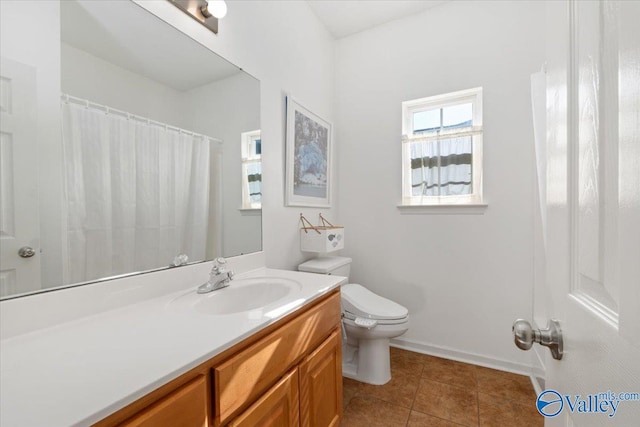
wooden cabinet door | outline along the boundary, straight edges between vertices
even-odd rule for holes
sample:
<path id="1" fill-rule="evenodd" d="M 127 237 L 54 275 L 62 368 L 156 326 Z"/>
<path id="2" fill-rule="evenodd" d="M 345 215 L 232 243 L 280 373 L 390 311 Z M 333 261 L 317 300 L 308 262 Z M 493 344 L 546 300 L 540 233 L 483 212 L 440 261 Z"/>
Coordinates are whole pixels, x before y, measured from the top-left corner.
<path id="1" fill-rule="evenodd" d="M 295 369 L 286 375 L 274 386 L 265 393 L 251 406 L 243 413 L 234 419 L 229 425 L 229 427 L 299 427 L 298 369 Z"/>
<path id="2" fill-rule="evenodd" d="M 204 375 L 200 375 L 190 382 L 179 388 L 162 399 L 123 423 L 121 427 L 205 427 L 208 425 L 207 414 L 207 404 L 206 381 Z"/>
<path id="3" fill-rule="evenodd" d="M 299 366 L 300 378 L 300 415 L 302 427 L 329 427 L 338 426 L 342 417 L 342 367 L 340 334 L 335 330 L 315 351 L 305 358 Z"/>

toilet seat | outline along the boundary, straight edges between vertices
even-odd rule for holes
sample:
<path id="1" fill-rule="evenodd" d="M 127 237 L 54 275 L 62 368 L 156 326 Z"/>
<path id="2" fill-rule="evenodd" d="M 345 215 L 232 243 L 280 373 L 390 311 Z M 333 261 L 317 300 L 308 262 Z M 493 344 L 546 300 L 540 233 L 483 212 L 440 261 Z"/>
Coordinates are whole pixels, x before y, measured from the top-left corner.
<path id="1" fill-rule="evenodd" d="M 345 317 L 351 320 L 358 318 L 376 319 L 379 324 L 392 324 L 403 323 L 407 321 L 408 314 L 408 310 L 399 304 L 378 295 L 358 284 L 348 284 L 341 287 L 342 304 Z"/>
<path id="2" fill-rule="evenodd" d="M 407 323 L 409 320 L 409 316 L 398 319 L 377 319 L 369 317 L 365 317 L 365 319 L 370 319 L 376 321 L 376 325 L 390 325 L 388 326 L 403 324 Z M 356 319 L 363 318 L 363 316 L 359 316 L 349 312 L 343 311 L 344 320 L 345 319 L 349 320 L 355 323 Z"/>

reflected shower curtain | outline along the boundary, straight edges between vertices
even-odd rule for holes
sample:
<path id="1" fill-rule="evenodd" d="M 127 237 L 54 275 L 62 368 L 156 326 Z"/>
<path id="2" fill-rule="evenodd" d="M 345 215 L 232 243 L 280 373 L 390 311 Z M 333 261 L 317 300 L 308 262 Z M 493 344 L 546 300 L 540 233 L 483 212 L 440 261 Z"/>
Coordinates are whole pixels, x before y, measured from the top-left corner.
<path id="1" fill-rule="evenodd" d="M 63 117 L 63 139 L 65 158 L 67 205 L 68 284 L 133 272 L 168 266 L 177 254 L 186 253 L 191 261 L 205 259 L 209 210 L 209 139 L 150 121 L 146 121 L 127 115 L 112 113 L 108 110 L 62 101 Z"/>

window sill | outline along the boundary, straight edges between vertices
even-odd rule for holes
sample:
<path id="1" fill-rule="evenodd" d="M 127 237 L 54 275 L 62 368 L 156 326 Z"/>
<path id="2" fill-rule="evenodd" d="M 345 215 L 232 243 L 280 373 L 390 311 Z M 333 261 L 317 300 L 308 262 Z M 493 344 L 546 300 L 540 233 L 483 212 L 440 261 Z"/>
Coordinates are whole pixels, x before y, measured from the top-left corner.
<path id="1" fill-rule="evenodd" d="M 245 215 L 249 216 L 252 215 L 260 215 L 262 211 L 262 209 L 260 208 L 239 208 L 237 209 L 241 212 L 239 213 L 244 216 Z"/>
<path id="2" fill-rule="evenodd" d="M 475 203 L 471 204 L 445 204 L 423 205 L 396 205 L 401 214 L 443 214 L 482 215 L 486 210 L 489 204 L 483 203 Z"/>

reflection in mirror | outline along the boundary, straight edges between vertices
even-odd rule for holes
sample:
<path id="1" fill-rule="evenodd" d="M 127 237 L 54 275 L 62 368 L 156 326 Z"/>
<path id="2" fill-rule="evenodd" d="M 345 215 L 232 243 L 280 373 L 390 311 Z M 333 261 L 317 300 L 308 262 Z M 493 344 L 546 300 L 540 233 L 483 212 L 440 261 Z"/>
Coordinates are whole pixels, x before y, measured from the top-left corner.
<path id="1" fill-rule="evenodd" d="M 248 210 L 261 209 L 262 197 L 261 185 L 262 181 L 261 154 L 261 133 L 259 129 L 254 131 L 242 133 L 241 145 L 242 159 L 242 208 Z"/>
<path id="2" fill-rule="evenodd" d="M 261 149 L 258 81 L 130 1 L 81 1 L 44 2 L 2 1 L 2 118 L 1 221 L 2 264 L 0 268 L 0 296 L 6 297 L 201 261 L 261 251 Z M 33 256 L 25 258 L 26 248 L 33 248 Z"/>

